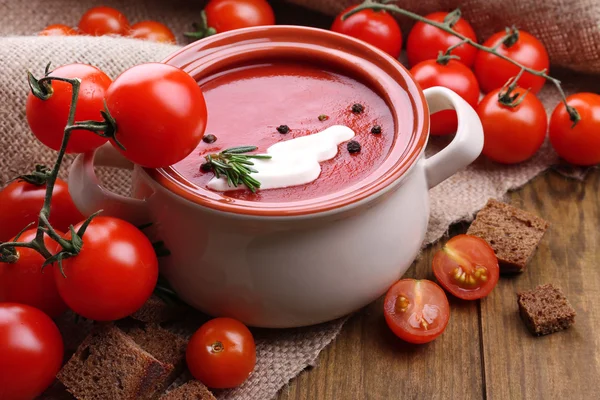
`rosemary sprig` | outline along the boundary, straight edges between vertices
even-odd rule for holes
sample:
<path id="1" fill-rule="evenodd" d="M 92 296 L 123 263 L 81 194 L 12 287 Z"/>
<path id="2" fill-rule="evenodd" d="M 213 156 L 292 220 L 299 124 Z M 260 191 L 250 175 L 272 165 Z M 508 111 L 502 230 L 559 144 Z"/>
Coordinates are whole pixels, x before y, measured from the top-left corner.
<path id="1" fill-rule="evenodd" d="M 255 169 L 251 167 L 255 164 L 250 159 L 271 159 L 270 155 L 250 154 L 245 154 L 256 150 L 257 146 L 241 146 L 227 149 L 215 154 L 210 154 L 205 157 L 206 163 L 202 165 L 203 170 L 212 170 L 218 180 L 222 175 L 227 181 L 228 185 L 236 187 L 242 184 L 246 185 L 254 194 L 260 186 L 260 182 L 249 174 L 259 172 Z"/>

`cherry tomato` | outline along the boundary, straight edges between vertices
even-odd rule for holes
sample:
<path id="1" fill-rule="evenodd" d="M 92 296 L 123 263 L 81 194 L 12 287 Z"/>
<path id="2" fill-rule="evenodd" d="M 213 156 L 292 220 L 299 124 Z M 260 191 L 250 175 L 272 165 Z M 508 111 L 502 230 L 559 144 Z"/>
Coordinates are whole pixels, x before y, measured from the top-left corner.
<path id="1" fill-rule="evenodd" d="M 196 148 L 203 136 L 207 120 L 207 110 L 203 94 L 196 81 L 188 74 L 173 66 L 157 63 L 149 63 L 132 67 L 119 76 L 109 88 L 106 97 L 107 105 L 117 124 L 116 138 L 127 150 L 123 150 L 113 141 L 113 145 L 131 161 L 144 167 L 157 168 L 169 166 L 182 160 Z"/>
<path id="2" fill-rule="evenodd" d="M 342 20 L 342 16 L 359 6 L 357 4 L 346 9 L 339 14 L 333 23 L 331 30 L 340 33 L 362 40 L 382 50 L 395 58 L 399 57 L 402 45 L 402 34 L 399 26 L 394 17 L 384 11 L 376 11 L 369 9 L 361 11 L 351 16 L 345 20 Z"/>
<path id="3" fill-rule="evenodd" d="M 54 267 L 54 275 L 60 295 L 68 306 L 79 315 L 92 320 L 103 321 L 110 321 L 123 318 L 137 311 L 153 293 L 158 277 L 158 261 L 151 242 L 134 226 L 122 220 L 109 217 L 97 217 L 92 220 L 83 237 L 83 246 L 78 255 L 63 261 L 64 277 L 59 268 Z M 75 228 L 76 232 L 82 224 L 78 224 Z M 70 239 L 71 235 L 67 233 L 65 237 Z"/>
<path id="4" fill-rule="evenodd" d="M 275 18 L 273 10 L 266 0 L 210 0 L 204 10 L 207 20 L 207 25 L 220 33 L 237 29 L 249 27 L 275 24 Z"/>
<path id="5" fill-rule="evenodd" d="M 14 303 L 0 303 L 0 398 L 4 400 L 30 400 L 35 398 L 51 385 L 61 367 L 63 356 L 63 342 L 59 330 L 51 319 L 41 311 L 30 306 Z"/>
<path id="6" fill-rule="evenodd" d="M 94 36 L 113 35 L 126 35 L 129 30 L 129 24 L 127 18 L 119 11 L 113 8 L 104 6 L 100 6 L 89 9 L 82 17 L 79 22 L 78 28 L 81 33 Z"/>
<path id="7" fill-rule="evenodd" d="M 35 136 L 45 145 L 57 151 L 60 149 L 71 103 L 72 87 L 69 83 L 57 81 L 51 83 L 53 92 L 50 98 L 46 100 L 40 100 L 30 92 L 27 99 L 26 110 L 27 119 L 30 127 Z M 100 112 L 104 109 L 104 96 L 111 82 L 110 78 L 96 67 L 84 64 L 71 64 L 57 68 L 49 76 L 68 78 L 80 78 L 81 82 L 75 116 L 75 121 L 93 120 L 102 121 Z M 107 139 L 85 130 L 73 130 L 67 148 L 67 153 L 83 153 L 94 149 L 105 143 Z"/>
<path id="8" fill-rule="evenodd" d="M 496 162 L 507 164 L 514 164 L 530 159 L 539 149 L 545 140 L 547 128 L 547 116 L 543 105 L 533 93 L 527 93 L 520 104 L 515 107 L 511 107 L 501 104 L 498 100 L 498 95 L 502 89 L 496 89 L 484 97 L 476 109 L 481 120 L 484 131 L 484 147 L 482 153 Z M 513 93 L 522 95 L 526 93 L 524 89 L 518 88 Z"/>
<path id="9" fill-rule="evenodd" d="M 216 318 L 209 321 L 199 328 L 189 341 L 186 352 L 186 359 L 188 367 L 193 376 L 210 388 L 219 389 L 238 387 L 247 379 L 254 369 L 256 362 L 256 346 L 252 335 L 248 328 L 239 321 L 229 318 Z"/>
<path id="10" fill-rule="evenodd" d="M 29 224 L 37 222 L 43 204 L 46 191 L 46 185 L 39 186 L 20 180 L 15 180 L 0 191 L 0 241 L 7 241 L 12 238 Z M 69 193 L 67 183 L 57 178 L 53 192 L 51 204 L 49 222 L 56 230 L 67 231 L 70 225 L 77 223 L 84 218 L 74 205 Z"/>
<path id="11" fill-rule="evenodd" d="M 69 36 L 78 35 L 77 31 L 70 27 L 66 25 L 62 24 L 54 24 L 48 26 L 42 30 L 39 34 L 39 36 Z"/>
<path id="12" fill-rule="evenodd" d="M 552 114 L 550 121 L 549 135 L 551 143 L 556 152 L 565 160 L 575 165 L 588 166 L 600 163 L 600 96 L 592 93 L 579 93 L 567 97 L 568 104 L 576 109 L 581 119 L 577 123 L 574 127 L 565 105 L 561 102 L 555 109 Z"/>
<path id="13" fill-rule="evenodd" d="M 497 258 L 493 250 L 485 240 L 471 235 L 458 235 L 449 240 L 444 247 L 435 254 L 433 261 L 433 272 L 442 287 L 456 297 L 466 300 L 472 300 L 482 298 L 488 295 L 497 284 L 499 277 L 499 267 Z"/>
<path id="14" fill-rule="evenodd" d="M 472 71 L 463 64 L 455 60 L 451 60 L 445 65 L 439 63 L 434 60 L 427 60 L 419 63 L 410 70 L 414 78 L 419 84 L 423 90 L 424 89 L 436 86 L 442 86 L 450 89 L 458 94 L 473 107 L 477 106 L 480 92 L 478 83 Z M 430 132 L 433 135 L 442 135 L 455 133 L 457 129 L 457 119 L 456 112 L 451 110 L 445 110 L 431 115 Z"/>
<path id="15" fill-rule="evenodd" d="M 42 266 L 45 260 L 37 251 L 27 248 L 16 248 L 18 259 L 16 263 L 0 263 L 0 302 L 11 302 L 29 305 L 42 311 L 53 318 L 58 317 L 68 309 L 58 293 L 52 269 L 54 265 L 47 265 L 42 271 Z M 44 243 L 51 254 L 56 254 L 60 246 L 48 236 L 44 236 Z M 36 235 L 37 229 L 31 229 L 24 232 L 19 239 L 26 242 L 33 240 Z"/>
<path id="16" fill-rule="evenodd" d="M 384 314 L 387 324 L 396 336 L 409 343 L 420 344 L 430 342 L 442 334 L 448 323 L 450 315 L 449 303 L 443 290 L 434 282 L 427 280 L 403 279 L 393 285 L 388 291 L 384 300 Z"/>
<path id="17" fill-rule="evenodd" d="M 176 40 L 175 36 L 171 30 L 164 24 L 154 21 L 142 21 L 131 26 L 130 37 L 158 42 L 175 44 Z"/>
<path id="18" fill-rule="evenodd" d="M 517 41 L 508 47 L 502 42 L 506 36 L 506 32 L 502 31 L 493 35 L 482 44 L 487 47 L 497 47 L 496 51 L 500 54 L 504 55 L 518 62 L 527 67 L 537 70 L 549 70 L 549 56 L 544 46 L 540 41 L 530 34 L 524 31 L 519 31 L 519 36 Z M 475 62 L 474 70 L 483 92 L 486 93 L 504 86 L 510 78 L 517 76 L 520 70 L 520 68 L 492 54 L 479 50 Z M 545 79 L 525 72 L 519 80 L 519 86 L 530 90 L 534 93 L 538 93 L 541 89 L 545 82 Z"/>
<path id="19" fill-rule="evenodd" d="M 417 22 L 409 33 L 407 40 L 407 55 L 410 66 L 414 66 L 422 61 L 438 58 L 439 51 L 444 52 L 450 47 L 458 43 L 462 40 L 440 29 L 422 22 Z M 452 51 L 451 54 L 460 57 L 460 61 L 470 68 L 473 64 L 477 53 L 477 49 L 467 44 L 463 44 Z M 475 32 L 469 23 L 461 17 L 452 27 L 456 31 L 476 42 L 477 40 Z M 449 13 L 445 12 L 436 12 L 426 16 L 427 19 L 438 22 L 443 22 Z"/>

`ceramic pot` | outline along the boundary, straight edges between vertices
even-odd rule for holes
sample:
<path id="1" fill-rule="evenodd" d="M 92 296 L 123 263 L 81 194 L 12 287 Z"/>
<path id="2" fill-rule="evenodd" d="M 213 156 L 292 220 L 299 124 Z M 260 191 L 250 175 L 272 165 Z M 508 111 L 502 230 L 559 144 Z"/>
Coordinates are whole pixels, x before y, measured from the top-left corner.
<path id="1" fill-rule="evenodd" d="M 234 317 L 251 326 L 268 327 L 297 327 L 328 321 L 351 313 L 380 297 L 408 269 L 422 246 L 429 219 L 428 190 L 475 160 L 483 147 L 483 131 L 476 112 L 454 92 L 440 87 L 421 90 L 406 69 L 396 60 L 368 44 L 333 32 L 305 27 L 272 26 L 245 29 L 219 34 L 191 44 L 163 61 L 180 67 L 200 82 L 241 64 L 266 60 L 282 60 L 325 64 L 342 74 L 350 74 L 367 84 L 385 100 L 395 119 L 411 113 L 414 125 L 408 145 L 393 146 L 379 168 L 367 179 L 345 190 L 315 199 L 279 203 L 269 203 L 229 200 L 222 195 L 193 185 L 172 168 L 149 170 L 135 165 L 132 176 L 132 197 L 119 196 L 102 187 L 94 172 L 94 164 L 131 168 L 110 146 L 79 156 L 73 164 L 69 179 L 70 190 L 76 205 L 86 215 L 103 208 L 105 215 L 113 215 L 137 224 L 153 222 L 153 235 L 164 241 L 172 255 L 161 259 L 161 271 L 184 301 L 210 315 Z M 458 132 L 450 144 L 436 155 L 426 158 L 423 153 L 429 136 L 429 113 L 454 108 L 458 116 Z M 412 108 L 406 109 L 406 95 Z"/>

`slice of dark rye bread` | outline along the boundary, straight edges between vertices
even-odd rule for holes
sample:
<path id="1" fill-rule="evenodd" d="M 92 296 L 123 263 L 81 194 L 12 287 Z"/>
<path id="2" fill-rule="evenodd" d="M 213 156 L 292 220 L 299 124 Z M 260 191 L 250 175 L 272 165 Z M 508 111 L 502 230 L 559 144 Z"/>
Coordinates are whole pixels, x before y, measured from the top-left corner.
<path id="1" fill-rule="evenodd" d="M 191 380 L 162 396 L 159 400 L 216 400 L 212 393 L 200 382 L 196 380 Z"/>
<path id="2" fill-rule="evenodd" d="M 530 260 L 549 225 L 546 221 L 535 215 L 494 199 L 490 199 L 484 208 L 480 211 L 466 233 L 479 237 L 487 241 L 496 253 L 502 273 L 509 273 L 522 272 Z"/>
<path id="3" fill-rule="evenodd" d="M 519 309 L 521 317 L 532 334 L 539 336 L 545 335 L 569 328 L 575 323 L 576 312 L 573 308 L 560 288 L 550 284 L 546 284 L 539 286 L 532 290 L 518 293 L 517 296 Z"/>
<path id="4" fill-rule="evenodd" d="M 110 324 L 96 327 L 79 347 L 77 351 L 65 365 L 56 378 L 79 400 L 115 400 L 154 399 L 159 397 L 170 382 L 174 368 L 173 364 L 163 363 L 144 350 L 130 337 L 114 325 Z"/>
<path id="5" fill-rule="evenodd" d="M 188 311 L 188 307 L 182 303 L 167 303 L 159 297 L 153 294 L 140 309 L 130 316 L 132 318 L 141 322 L 152 323 L 160 323 L 176 319 L 183 316 Z"/>

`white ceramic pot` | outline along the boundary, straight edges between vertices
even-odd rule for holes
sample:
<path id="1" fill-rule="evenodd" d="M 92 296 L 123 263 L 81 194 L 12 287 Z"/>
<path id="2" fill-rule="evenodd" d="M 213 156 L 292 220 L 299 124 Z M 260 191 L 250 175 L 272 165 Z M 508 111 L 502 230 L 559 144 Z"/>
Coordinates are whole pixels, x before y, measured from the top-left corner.
<path id="1" fill-rule="evenodd" d="M 75 204 L 86 215 L 103 208 L 103 215 L 113 215 L 138 224 L 154 222 L 154 235 L 164 241 L 172 255 L 161 259 L 161 271 L 181 298 L 191 305 L 211 315 L 234 317 L 251 326 L 268 327 L 296 327 L 328 321 L 355 311 L 381 296 L 411 265 L 423 243 L 429 219 L 428 190 L 475 160 L 483 148 L 483 131 L 476 112 L 463 99 L 448 89 L 436 87 L 423 91 L 430 111 L 424 103 L 424 132 L 416 132 L 426 142 L 429 113 L 454 108 L 458 116 L 458 131 L 452 142 L 438 154 L 426 159 L 421 146 L 401 174 L 373 192 L 351 198 L 342 205 L 322 208 L 311 212 L 285 214 L 285 209 L 269 213 L 238 212 L 227 204 L 207 203 L 188 190 L 184 196 L 175 180 L 165 184 L 160 172 L 133 167 L 133 198 L 117 195 L 102 187 L 95 175 L 94 165 L 106 165 L 132 168 L 110 145 L 78 157 L 71 168 L 69 186 Z M 357 42 L 331 33 L 320 34 L 358 46 Z M 382 58 L 382 53 L 367 45 L 359 43 L 367 50 Z M 406 73 L 408 83 L 415 85 Z"/>

